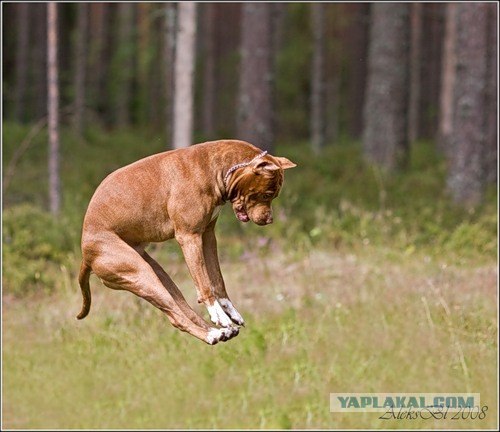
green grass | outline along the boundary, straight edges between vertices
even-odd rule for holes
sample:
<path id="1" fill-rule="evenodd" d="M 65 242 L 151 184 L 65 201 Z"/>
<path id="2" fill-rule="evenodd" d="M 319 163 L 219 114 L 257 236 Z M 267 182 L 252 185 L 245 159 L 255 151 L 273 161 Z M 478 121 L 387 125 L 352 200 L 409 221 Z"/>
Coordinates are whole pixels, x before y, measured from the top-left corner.
<path id="1" fill-rule="evenodd" d="M 57 220 L 46 214 L 46 135 L 38 135 L 19 163 L 4 196 L 3 229 L 3 317 L 2 392 L 3 428 L 16 428 L 495 428 L 497 417 L 497 212 L 496 190 L 489 190 L 484 204 L 472 210 L 455 207 L 445 194 L 445 163 L 435 155 L 429 142 L 414 146 L 410 170 L 391 177 L 364 165 L 357 143 L 343 143 L 327 149 L 321 159 L 312 155 L 304 142 L 278 146 L 277 154 L 289 157 L 299 166 L 287 172 L 284 188 L 275 205 L 275 224 L 263 228 L 237 222 L 228 207 L 221 214 L 218 231 L 221 265 L 230 295 L 248 323 L 236 339 L 210 347 L 172 328 L 166 318 L 153 307 L 127 293 L 108 290 L 92 277 L 93 306 L 89 317 L 81 322 L 74 320 L 82 300 L 76 280 L 79 263 L 79 240 L 85 208 L 96 186 L 111 171 L 141 157 L 164 150 L 161 137 L 151 132 L 90 130 L 83 141 L 62 130 L 63 213 Z M 437 421 L 380 420 L 378 414 L 330 414 L 328 394 L 335 392 L 468 392 L 481 392 L 481 403 L 489 407 L 485 420 Z M 196 304 L 193 285 L 175 241 L 150 249 L 199 312 L 207 315 Z M 7 123 L 4 127 L 3 171 L 29 128 Z"/>
<path id="2" fill-rule="evenodd" d="M 441 269 L 434 264 L 388 266 L 382 271 L 377 263 L 334 255 L 313 255 L 299 262 L 292 259 L 288 264 L 298 266 L 296 276 L 271 257 L 265 265 L 257 258 L 249 261 L 259 275 L 258 281 L 248 275 L 248 269 L 240 263 L 222 263 L 228 284 L 248 323 L 235 340 L 210 347 L 173 329 L 162 314 L 129 294 L 109 291 L 93 279 L 94 305 L 90 316 L 82 323 L 73 318 L 79 308 L 79 294 L 69 288 L 52 297 L 29 301 L 30 307 L 15 301 L 4 306 L 3 396 L 4 426 L 22 428 L 335 428 L 355 427 L 364 428 L 494 427 L 497 413 L 496 372 L 495 271 L 493 267 L 463 273 L 458 269 Z M 329 393 L 334 392 L 480 392 L 482 404 L 490 407 L 486 419 L 479 421 L 382 421 L 376 413 L 354 414 L 333 414 L 329 412 Z M 187 293 L 192 294 L 187 272 L 174 263 L 176 278 Z M 329 262 L 343 267 L 330 268 Z M 274 273 L 266 276 L 266 267 Z"/>

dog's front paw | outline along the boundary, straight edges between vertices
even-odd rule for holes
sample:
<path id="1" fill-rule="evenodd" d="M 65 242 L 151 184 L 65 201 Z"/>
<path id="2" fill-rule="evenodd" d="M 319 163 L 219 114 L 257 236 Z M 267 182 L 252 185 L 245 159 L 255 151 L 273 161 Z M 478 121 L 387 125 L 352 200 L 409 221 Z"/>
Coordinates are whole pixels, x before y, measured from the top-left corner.
<path id="1" fill-rule="evenodd" d="M 212 305 L 207 305 L 207 309 L 209 313 L 211 321 L 215 324 L 224 327 L 229 327 L 233 324 L 231 320 L 226 314 L 217 300 L 216 299 Z"/>
<path id="2" fill-rule="evenodd" d="M 223 309 L 229 316 L 233 322 L 241 326 L 244 326 L 244 320 L 242 316 L 240 314 L 235 308 L 230 300 L 226 298 L 220 298 L 218 301 Z"/>
<path id="3" fill-rule="evenodd" d="M 226 341 L 238 335 L 239 330 L 236 326 L 232 326 L 225 328 L 213 328 L 209 330 L 207 335 L 206 342 L 211 345 L 215 345 L 220 341 Z"/>

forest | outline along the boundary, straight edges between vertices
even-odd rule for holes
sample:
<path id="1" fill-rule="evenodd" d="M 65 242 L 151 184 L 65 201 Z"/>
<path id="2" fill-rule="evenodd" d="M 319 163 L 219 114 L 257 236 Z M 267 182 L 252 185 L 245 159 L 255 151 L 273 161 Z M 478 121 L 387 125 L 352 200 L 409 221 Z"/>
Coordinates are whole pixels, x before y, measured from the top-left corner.
<path id="1" fill-rule="evenodd" d="M 46 3 L 2 2 L 2 304 L 2 427 L 7 428 L 294 428 L 455 428 L 452 420 L 383 421 L 374 413 L 330 413 L 330 392 L 431 392 L 480 393 L 487 417 L 462 419 L 459 427 L 495 428 L 498 414 L 497 374 L 498 196 L 498 6 L 496 2 L 348 2 L 344 3 L 258 2 L 115 2 Z M 292 159 L 298 166 L 286 173 L 283 190 L 274 203 L 274 224 L 264 227 L 241 224 L 227 207 L 222 211 L 216 228 L 221 266 L 229 292 L 248 322 L 237 338 L 211 348 L 172 328 L 162 314 L 140 299 L 105 288 L 95 276 L 90 279 L 95 303 L 87 320 L 75 321 L 81 302 L 78 280 L 82 223 L 90 198 L 102 180 L 117 169 L 151 154 L 227 138 L 245 140 L 270 153 Z M 182 253 L 175 241 L 151 245 L 148 252 L 163 265 L 194 308 L 203 315 Z"/>

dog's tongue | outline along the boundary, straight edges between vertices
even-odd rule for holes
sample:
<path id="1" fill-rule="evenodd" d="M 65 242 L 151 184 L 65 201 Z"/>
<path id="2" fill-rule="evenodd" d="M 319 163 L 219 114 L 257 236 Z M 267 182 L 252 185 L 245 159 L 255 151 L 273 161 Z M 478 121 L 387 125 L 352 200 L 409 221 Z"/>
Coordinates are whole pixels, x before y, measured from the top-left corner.
<path id="1" fill-rule="evenodd" d="M 249 221 L 249 217 L 245 211 L 239 211 L 235 213 L 237 214 L 236 215 L 239 220 L 243 222 L 247 222 Z"/>

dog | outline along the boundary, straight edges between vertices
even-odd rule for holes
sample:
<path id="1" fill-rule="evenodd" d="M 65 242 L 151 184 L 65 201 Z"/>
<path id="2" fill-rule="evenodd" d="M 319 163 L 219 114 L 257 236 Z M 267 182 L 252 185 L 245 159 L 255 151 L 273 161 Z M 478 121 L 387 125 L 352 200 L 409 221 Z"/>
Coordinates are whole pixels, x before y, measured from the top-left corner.
<path id="1" fill-rule="evenodd" d="M 228 340 L 237 335 L 244 321 L 228 297 L 218 261 L 216 236 L 214 230 L 221 207 L 229 201 L 237 218 L 243 222 L 251 221 L 259 225 L 266 225 L 273 222 L 271 203 L 281 190 L 285 170 L 297 166 L 287 158 L 273 156 L 249 143 L 237 140 L 219 140 L 152 155 L 117 170 L 108 175 L 97 188 L 89 203 L 84 219 L 82 233 L 82 261 L 79 274 L 79 282 L 83 298 L 82 310 L 76 318 L 83 319 L 88 315 L 91 306 L 90 273 L 95 273 L 106 287 L 119 290 L 127 290 L 146 300 L 165 313 L 173 326 L 211 345 Z M 145 250 L 148 243 L 165 241 L 174 238 L 179 243 L 197 291 L 198 302 L 206 306 L 211 320 L 217 327 L 212 326 L 192 309 L 167 273 Z"/>

